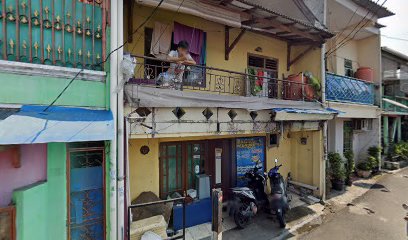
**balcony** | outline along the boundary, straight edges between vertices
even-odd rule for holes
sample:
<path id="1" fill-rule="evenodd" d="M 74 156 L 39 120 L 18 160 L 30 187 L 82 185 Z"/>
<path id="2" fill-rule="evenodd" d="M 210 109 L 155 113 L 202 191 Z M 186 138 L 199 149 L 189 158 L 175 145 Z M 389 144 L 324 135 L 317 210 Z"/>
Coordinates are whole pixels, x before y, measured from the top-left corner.
<path id="1" fill-rule="evenodd" d="M 350 77 L 338 75 L 331 73 L 326 72 L 326 99 L 329 101 L 333 101 L 354 103 L 372 105 L 374 105 L 374 84 L 369 82 Z"/>
<path id="2" fill-rule="evenodd" d="M 399 113 L 408 114 L 408 98 L 395 96 L 383 96 L 383 107 L 382 105 L 383 110 L 388 112 Z"/>
<path id="3" fill-rule="evenodd" d="M 63 1 L 4 1 L 0 8 L 0 29 L 2 29 L 0 36 L 0 59 L 3 60 L 77 68 L 82 68 L 92 70 L 103 70 L 102 60 L 106 58 L 106 33 L 108 14 L 108 0 L 89 0 L 85 1 L 71 0 Z"/>
<path id="4" fill-rule="evenodd" d="M 320 91 L 316 91 L 314 87 L 305 80 L 299 82 L 273 78 L 268 75 L 267 70 L 263 73 L 255 75 L 246 73 L 231 71 L 218 68 L 202 66 L 188 66 L 177 76 L 167 73 L 170 67 L 170 62 L 144 56 L 140 56 L 134 55 L 137 61 L 134 77 L 128 82 L 131 84 L 182 91 L 189 91 L 213 94 L 229 95 L 251 97 L 261 97 L 274 99 L 298 101 L 314 101 L 319 99 Z"/>

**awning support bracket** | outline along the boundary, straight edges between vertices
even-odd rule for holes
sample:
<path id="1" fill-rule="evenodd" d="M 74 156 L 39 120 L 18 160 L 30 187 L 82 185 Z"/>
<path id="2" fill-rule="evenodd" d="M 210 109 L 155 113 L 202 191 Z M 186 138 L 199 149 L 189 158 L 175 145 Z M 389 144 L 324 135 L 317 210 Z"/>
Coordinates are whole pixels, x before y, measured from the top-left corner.
<path id="1" fill-rule="evenodd" d="M 315 49 L 315 46 L 310 46 L 307 48 L 292 60 L 291 59 L 291 47 L 293 47 L 289 44 L 288 43 L 287 58 L 287 71 L 289 71 L 291 66 L 302 58 L 308 53 L 312 50 Z"/>
<path id="2" fill-rule="evenodd" d="M 225 26 L 225 60 L 229 60 L 229 55 L 234 48 L 240 40 L 246 31 L 246 29 L 241 29 L 240 33 L 238 35 L 231 44 L 230 46 L 229 42 L 229 38 L 230 28 L 231 27 Z"/>

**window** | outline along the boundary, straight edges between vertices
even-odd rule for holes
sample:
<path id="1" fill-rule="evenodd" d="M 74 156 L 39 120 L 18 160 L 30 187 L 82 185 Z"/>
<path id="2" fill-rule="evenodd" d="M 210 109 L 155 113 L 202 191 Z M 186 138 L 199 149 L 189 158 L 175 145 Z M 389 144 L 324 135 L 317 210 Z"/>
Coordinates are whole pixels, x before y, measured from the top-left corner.
<path id="1" fill-rule="evenodd" d="M 268 134 L 268 147 L 278 147 L 279 145 L 279 141 L 280 137 L 279 133 L 270 133 L 272 134 Z"/>
<path id="2" fill-rule="evenodd" d="M 353 121 L 344 121 L 343 132 L 343 152 L 345 152 L 349 150 L 353 150 Z"/>
<path id="3" fill-rule="evenodd" d="M 345 72 L 345 76 L 354 77 L 354 73 L 352 64 L 352 60 L 346 59 L 344 59 L 344 66 Z"/>
<path id="4" fill-rule="evenodd" d="M 268 78 L 268 97 L 273 98 L 277 98 L 278 94 L 277 80 L 278 76 L 278 60 L 273 58 L 269 58 L 257 55 L 249 54 L 248 57 L 248 72 L 250 75 L 263 76 L 269 77 Z M 260 89 L 264 86 L 262 85 L 263 79 L 261 78 L 255 79 L 253 76 L 250 80 L 250 87 L 252 95 L 259 95 Z M 262 80 L 260 84 L 257 80 Z M 270 80 L 269 78 L 274 78 Z M 262 86 L 258 86 L 261 84 Z"/>
<path id="5" fill-rule="evenodd" d="M 373 119 L 368 119 L 367 122 L 367 126 L 368 124 L 367 129 L 368 130 L 373 130 Z"/>
<path id="6" fill-rule="evenodd" d="M 205 164 L 207 156 L 207 146 L 206 142 L 179 142 L 177 143 L 161 143 L 160 148 L 160 197 L 164 199 L 169 195 L 175 192 L 179 192 L 181 194 L 188 189 L 196 188 L 196 175 L 205 173 Z"/>

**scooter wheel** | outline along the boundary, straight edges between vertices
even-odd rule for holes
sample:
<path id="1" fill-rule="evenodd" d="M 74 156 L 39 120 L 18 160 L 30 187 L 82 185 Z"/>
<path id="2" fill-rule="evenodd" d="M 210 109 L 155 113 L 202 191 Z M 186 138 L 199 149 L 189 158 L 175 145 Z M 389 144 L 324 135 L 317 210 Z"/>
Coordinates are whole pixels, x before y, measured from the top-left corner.
<path id="1" fill-rule="evenodd" d="M 283 209 L 281 209 L 276 212 L 276 213 L 279 224 L 281 228 L 285 228 L 286 227 L 286 223 L 283 211 Z"/>
<path id="2" fill-rule="evenodd" d="M 248 224 L 250 218 L 246 216 L 245 217 L 241 211 L 240 209 L 239 211 L 235 211 L 234 216 L 234 220 L 238 228 L 241 229 L 245 228 Z"/>

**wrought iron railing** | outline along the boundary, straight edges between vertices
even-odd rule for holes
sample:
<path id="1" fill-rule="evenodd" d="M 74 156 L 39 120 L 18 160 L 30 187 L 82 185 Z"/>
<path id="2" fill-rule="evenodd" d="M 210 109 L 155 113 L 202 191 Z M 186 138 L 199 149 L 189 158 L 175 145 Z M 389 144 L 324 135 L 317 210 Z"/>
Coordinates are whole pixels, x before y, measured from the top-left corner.
<path id="1" fill-rule="evenodd" d="M 1 0 L 0 7 L 0 59 L 14 61 L 90 69 L 99 70 L 103 69 L 101 62 L 106 56 L 106 29 L 107 25 L 109 0 Z"/>
<path id="2" fill-rule="evenodd" d="M 211 67 L 195 65 L 193 66 L 175 66 L 178 64 L 150 57 L 133 55 L 137 60 L 134 77 L 128 83 L 135 84 L 186 91 L 195 91 L 229 95 L 266 97 L 275 99 L 279 99 L 301 101 L 313 101 L 319 99 L 320 91 L 316 91 L 311 84 L 273 78 L 266 75 L 255 75 Z"/>
<path id="3" fill-rule="evenodd" d="M 345 76 L 338 75 L 331 73 L 326 73 L 326 99 L 330 101 L 348 102 L 355 103 L 373 105 L 374 103 L 374 84 L 369 82 L 354 78 Z"/>
<path id="4" fill-rule="evenodd" d="M 391 100 L 397 103 L 401 104 L 402 105 L 397 105 L 385 100 L 383 100 L 383 104 L 382 106 L 383 110 L 391 112 L 393 112 L 408 113 L 408 109 L 405 107 L 403 106 L 408 106 L 408 99 L 404 97 L 384 96 L 383 97 L 383 98 Z"/>

